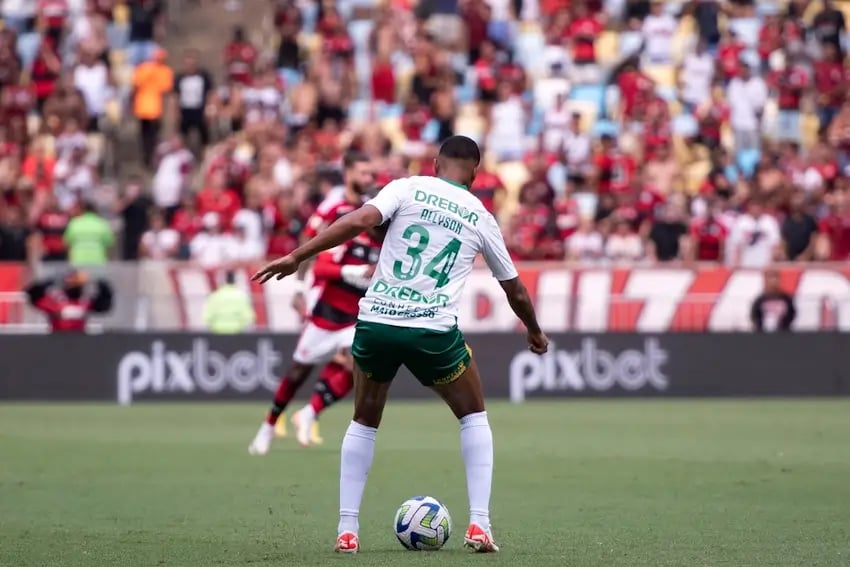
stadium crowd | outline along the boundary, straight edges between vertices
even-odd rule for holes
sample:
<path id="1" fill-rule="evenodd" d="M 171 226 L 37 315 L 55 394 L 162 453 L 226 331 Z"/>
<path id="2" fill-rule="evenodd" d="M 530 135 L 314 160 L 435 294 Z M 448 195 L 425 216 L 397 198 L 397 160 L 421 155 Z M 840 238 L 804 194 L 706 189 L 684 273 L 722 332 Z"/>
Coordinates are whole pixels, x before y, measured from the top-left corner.
<path id="1" fill-rule="evenodd" d="M 694 260 L 762 268 L 775 260 L 850 260 L 850 71 L 847 64 L 849 3 L 828 1 L 420 0 L 271 1 L 264 35 L 236 30 L 223 50 L 221 82 L 199 64 L 197 53 L 166 54 L 159 46 L 164 32 L 161 1 L 65 0 L 3 0 L 0 39 L 0 181 L 5 197 L 0 204 L 0 260 L 70 260 L 81 265 L 103 263 L 110 255 L 125 260 L 183 258 L 211 266 L 283 255 L 295 246 L 309 217 L 324 195 L 341 183 L 344 152 L 355 149 L 372 157 L 376 189 L 396 177 L 430 173 L 438 142 L 452 134 L 466 134 L 478 141 L 486 156 L 472 190 L 498 216 L 515 259 L 619 264 Z M 118 190 L 105 163 L 104 133 L 128 114 L 138 122 L 139 153 L 150 174 L 131 178 Z"/>

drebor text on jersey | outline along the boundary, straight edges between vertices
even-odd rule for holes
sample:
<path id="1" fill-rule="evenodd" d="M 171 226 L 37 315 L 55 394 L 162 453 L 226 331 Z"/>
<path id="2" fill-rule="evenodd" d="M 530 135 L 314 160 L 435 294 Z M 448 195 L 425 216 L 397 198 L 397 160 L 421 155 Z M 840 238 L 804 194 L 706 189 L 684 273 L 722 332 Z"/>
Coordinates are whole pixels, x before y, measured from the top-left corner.
<path id="1" fill-rule="evenodd" d="M 404 286 L 393 286 L 380 279 L 372 285 L 372 292 L 395 299 L 404 300 L 429 305 L 444 306 L 448 304 L 449 296 L 445 294 L 439 293 L 429 296 L 423 294 L 410 287 Z"/>
<path id="2" fill-rule="evenodd" d="M 479 219 L 479 215 L 473 211 L 448 199 L 420 190 L 416 190 L 414 196 L 415 201 L 444 210 L 457 215 L 462 219 L 476 227 Z"/>

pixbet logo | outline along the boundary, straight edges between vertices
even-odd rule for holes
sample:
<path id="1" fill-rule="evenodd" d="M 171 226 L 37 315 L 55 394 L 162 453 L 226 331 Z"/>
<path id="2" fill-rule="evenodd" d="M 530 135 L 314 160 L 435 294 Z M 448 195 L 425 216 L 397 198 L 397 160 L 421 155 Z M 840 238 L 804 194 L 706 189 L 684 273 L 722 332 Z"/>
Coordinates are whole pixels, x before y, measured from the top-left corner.
<path id="1" fill-rule="evenodd" d="M 117 374 L 117 401 L 124 406 L 130 404 L 136 394 L 148 392 L 153 393 L 195 393 L 214 394 L 228 387 L 238 392 L 247 393 L 262 387 L 272 391 L 277 385 L 277 378 L 273 369 L 282 362 L 281 353 L 275 350 L 271 341 L 267 339 L 258 339 L 255 351 L 241 350 L 227 356 L 215 350 L 211 350 L 207 341 L 200 337 L 193 341 L 190 351 L 182 352 L 168 350 L 162 340 L 153 341 L 150 352 L 136 351 L 130 352 L 123 356 L 118 365 Z"/>
<path id="2" fill-rule="evenodd" d="M 541 356 L 526 351 L 515 355 L 510 365 L 510 397 L 513 402 L 522 402 L 528 393 L 539 391 L 550 392 L 573 390 L 578 391 L 591 390 L 601 392 L 609 391 L 617 386 L 627 391 L 635 391 L 647 388 L 664 391 L 670 383 L 661 368 L 668 361 L 668 355 L 656 339 L 645 339 L 643 350 L 630 349 L 614 354 L 599 348 L 594 338 L 584 338 L 578 351 L 556 350 L 554 343 L 550 343 L 548 352 Z"/>

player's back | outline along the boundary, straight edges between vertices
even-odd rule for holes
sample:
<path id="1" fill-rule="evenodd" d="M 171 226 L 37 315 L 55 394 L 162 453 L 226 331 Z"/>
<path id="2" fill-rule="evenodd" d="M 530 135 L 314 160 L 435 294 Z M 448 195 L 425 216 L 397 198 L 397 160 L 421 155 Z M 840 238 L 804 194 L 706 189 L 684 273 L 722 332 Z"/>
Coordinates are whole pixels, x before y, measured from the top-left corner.
<path id="1" fill-rule="evenodd" d="M 455 327 L 457 317 L 457 302 L 478 253 L 483 251 L 490 267 L 510 274 L 514 268 L 508 256 L 496 221 L 479 200 L 463 186 L 435 177 L 418 176 L 395 181 L 386 186 L 370 203 L 378 208 L 386 220 L 391 220 L 381 251 L 376 272 L 371 285 L 360 305 L 360 320 L 409 327 L 422 327 L 442 330 Z"/>

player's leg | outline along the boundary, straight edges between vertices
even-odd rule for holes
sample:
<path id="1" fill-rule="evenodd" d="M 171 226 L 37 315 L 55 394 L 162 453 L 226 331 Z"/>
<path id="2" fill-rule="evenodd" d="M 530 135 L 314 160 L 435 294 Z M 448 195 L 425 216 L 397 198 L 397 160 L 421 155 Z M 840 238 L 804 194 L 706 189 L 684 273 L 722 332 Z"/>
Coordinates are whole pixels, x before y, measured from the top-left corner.
<path id="1" fill-rule="evenodd" d="M 325 365 L 321 371 L 318 379 L 314 385 L 312 394 L 309 403 L 293 414 L 292 420 L 296 430 L 296 436 L 300 444 L 305 447 L 313 443 L 319 443 L 317 428 L 319 415 L 332 404 L 346 396 L 353 389 L 353 376 L 351 365 L 345 365 L 336 358 Z"/>
<path id="2" fill-rule="evenodd" d="M 400 365 L 394 354 L 393 345 L 383 341 L 384 334 L 379 326 L 359 323 L 352 350 L 354 358 L 354 415 L 342 441 L 340 477 L 340 516 L 335 550 L 343 552 L 355 552 L 359 550 L 359 511 L 368 474 L 373 460 L 376 433 L 381 420 L 390 385 Z"/>
<path id="3" fill-rule="evenodd" d="M 274 436 L 275 425 L 288 404 L 311 373 L 316 364 L 328 359 L 333 355 L 335 348 L 331 332 L 317 327 L 309 322 L 300 337 L 293 355 L 293 362 L 280 382 L 274 396 L 272 406 L 249 447 L 249 453 L 253 455 L 263 455 L 267 454 Z"/>
<path id="4" fill-rule="evenodd" d="M 498 551 L 490 532 L 489 507 L 493 469 L 493 438 L 485 408 L 483 392 L 479 373 L 471 352 L 459 330 L 455 328 L 444 333 L 423 331 L 414 344 L 418 344 L 417 353 L 404 362 L 421 383 L 432 388 L 446 403 L 459 421 L 461 448 L 465 466 L 470 509 L 470 524 L 465 537 L 465 545 L 477 551 Z"/>
<path id="5" fill-rule="evenodd" d="M 461 449 L 465 466 L 470 512 L 470 524 L 465 536 L 465 546 L 480 552 L 498 551 L 498 546 L 494 543 L 490 528 L 489 505 L 490 501 L 494 460 L 493 455 L 493 438 L 485 407 L 482 387 L 477 365 L 470 357 L 469 365 L 457 380 L 446 384 L 434 385 L 433 388 L 447 404 L 459 421 Z"/>
<path id="6" fill-rule="evenodd" d="M 326 407 L 347 395 L 353 386 L 353 378 L 352 373 L 353 359 L 350 353 L 355 334 L 355 325 L 334 332 L 333 337 L 328 339 L 334 343 L 336 351 L 331 362 L 324 367 L 318 381 L 314 387 L 314 391 L 309 404 L 293 415 L 293 423 L 296 429 L 297 438 L 300 444 L 305 447 L 314 442 L 320 442 L 316 418 Z"/>

